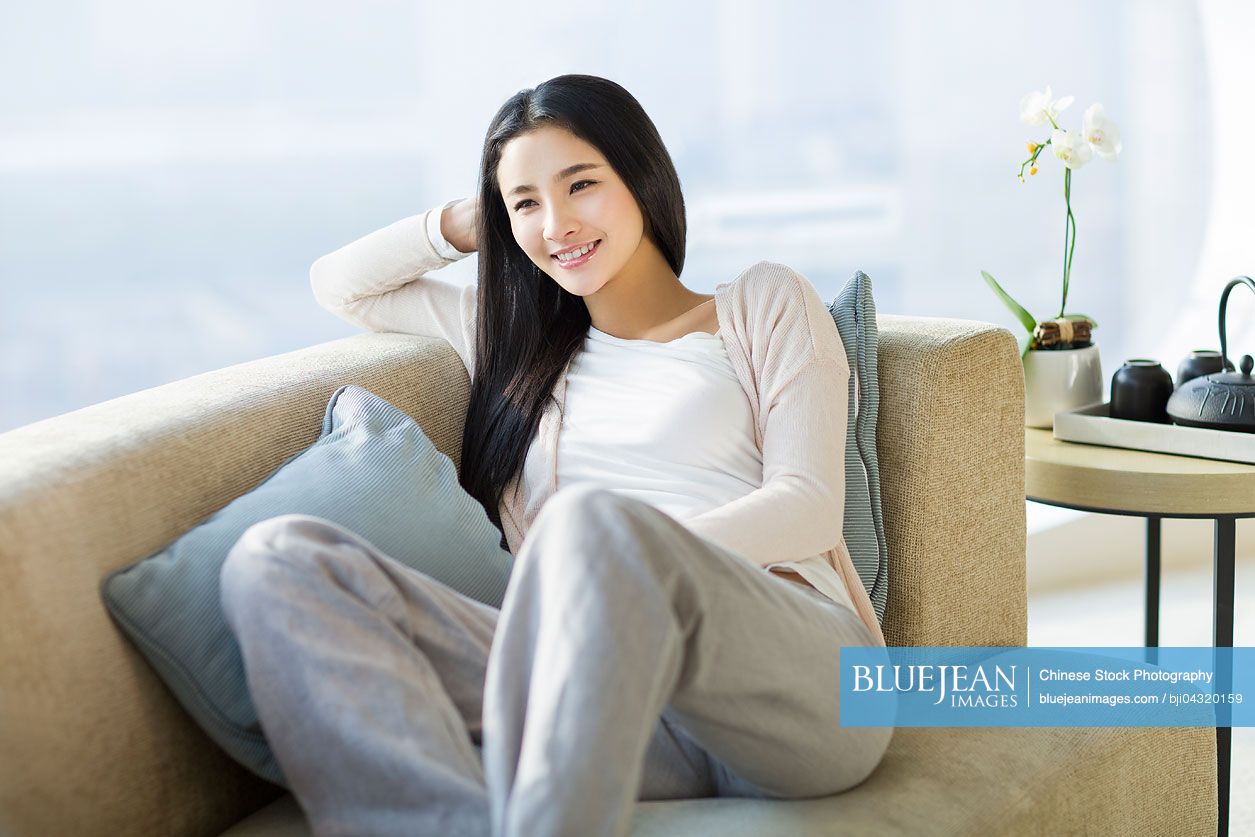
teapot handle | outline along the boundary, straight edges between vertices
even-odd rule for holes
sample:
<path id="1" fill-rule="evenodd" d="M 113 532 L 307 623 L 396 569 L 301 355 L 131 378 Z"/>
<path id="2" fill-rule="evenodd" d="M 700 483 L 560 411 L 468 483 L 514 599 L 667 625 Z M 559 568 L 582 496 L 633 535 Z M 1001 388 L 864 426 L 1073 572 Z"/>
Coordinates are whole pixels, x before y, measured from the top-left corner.
<path id="1" fill-rule="evenodd" d="M 1239 276 L 1229 281 L 1222 294 L 1219 312 L 1219 330 L 1222 371 L 1228 367 L 1226 328 L 1226 313 L 1228 297 L 1232 288 L 1240 284 L 1244 284 L 1249 287 L 1255 292 L 1255 281 L 1247 276 Z"/>

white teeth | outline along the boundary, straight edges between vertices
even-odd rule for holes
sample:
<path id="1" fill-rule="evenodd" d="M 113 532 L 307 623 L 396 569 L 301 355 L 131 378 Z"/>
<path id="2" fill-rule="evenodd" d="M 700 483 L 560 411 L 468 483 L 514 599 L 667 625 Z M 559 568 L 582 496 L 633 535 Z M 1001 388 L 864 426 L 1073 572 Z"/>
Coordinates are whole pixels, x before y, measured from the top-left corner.
<path id="1" fill-rule="evenodd" d="M 555 257 L 562 261 L 567 261 L 571 259 L 577 258 L 591 251 L 597 242 L 594 242 L 593 244 L 585 246 L 568 254 L 562 254 Z"/>

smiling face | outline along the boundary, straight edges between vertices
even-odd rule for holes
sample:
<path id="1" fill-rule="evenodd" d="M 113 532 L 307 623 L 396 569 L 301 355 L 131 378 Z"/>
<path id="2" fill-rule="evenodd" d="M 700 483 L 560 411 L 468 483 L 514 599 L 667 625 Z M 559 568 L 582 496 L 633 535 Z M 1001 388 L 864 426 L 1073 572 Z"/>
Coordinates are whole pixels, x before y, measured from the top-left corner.
<path id="1" fill-rule="evenodd" d="M 644 233 L 644 216 L 632 192 L 596 148 L 560 127 L 545 126 L 511 140 L 503 147 L 497 170 L 497 181 L 516 242 L 531 260 L 568 292 L 582 297 L 594 294 L 626 268 L 648 262 L 657 251 Z M 564 265 L 554 255 L 596 242 L 591 252 Z"/>

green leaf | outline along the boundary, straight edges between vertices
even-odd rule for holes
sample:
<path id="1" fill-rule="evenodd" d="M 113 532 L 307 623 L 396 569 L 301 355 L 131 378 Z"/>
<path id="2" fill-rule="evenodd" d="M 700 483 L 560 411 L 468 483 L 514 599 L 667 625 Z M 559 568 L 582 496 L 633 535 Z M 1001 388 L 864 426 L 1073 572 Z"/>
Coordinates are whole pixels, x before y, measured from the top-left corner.
<path id="1" fill-rule="evenodd" d="M 1036 319 L 1005 292 L 990 274 L 982 270 L 981 274 L 987 283 L 994 291 L 1008 308 L 1017 318 L 1029 333 L 1030 337 L 1037 324 Z"/>

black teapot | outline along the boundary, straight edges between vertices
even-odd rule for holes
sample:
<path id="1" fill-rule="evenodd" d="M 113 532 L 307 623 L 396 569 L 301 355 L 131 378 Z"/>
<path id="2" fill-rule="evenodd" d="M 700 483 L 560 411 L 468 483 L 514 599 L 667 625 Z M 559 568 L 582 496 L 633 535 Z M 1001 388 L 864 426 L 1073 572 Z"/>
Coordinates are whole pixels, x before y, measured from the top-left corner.
<path id="1" fill-rule="evenodd" d="M 1174 423 L 1187 426 L 1244 432 L 1255 432 L 1255 378 L 1252 373 L 1255 362 L 1251 355 L 1243 355 L 1240 364 L 1240 371 L 1221 371 L 1193 378 L 1178 387 L 1167 403 L 1167 413 Z M 1226 319 L 1227 302 L 1231 289 L 1243 283 L 1255 293 L 1255 281 L 1246 276 L 1239 276 L 1229 282 L 1222 293 L 1219 309 L 1220 354 L 1223 365 L 1231 368 L 1227 356 Z"/>

